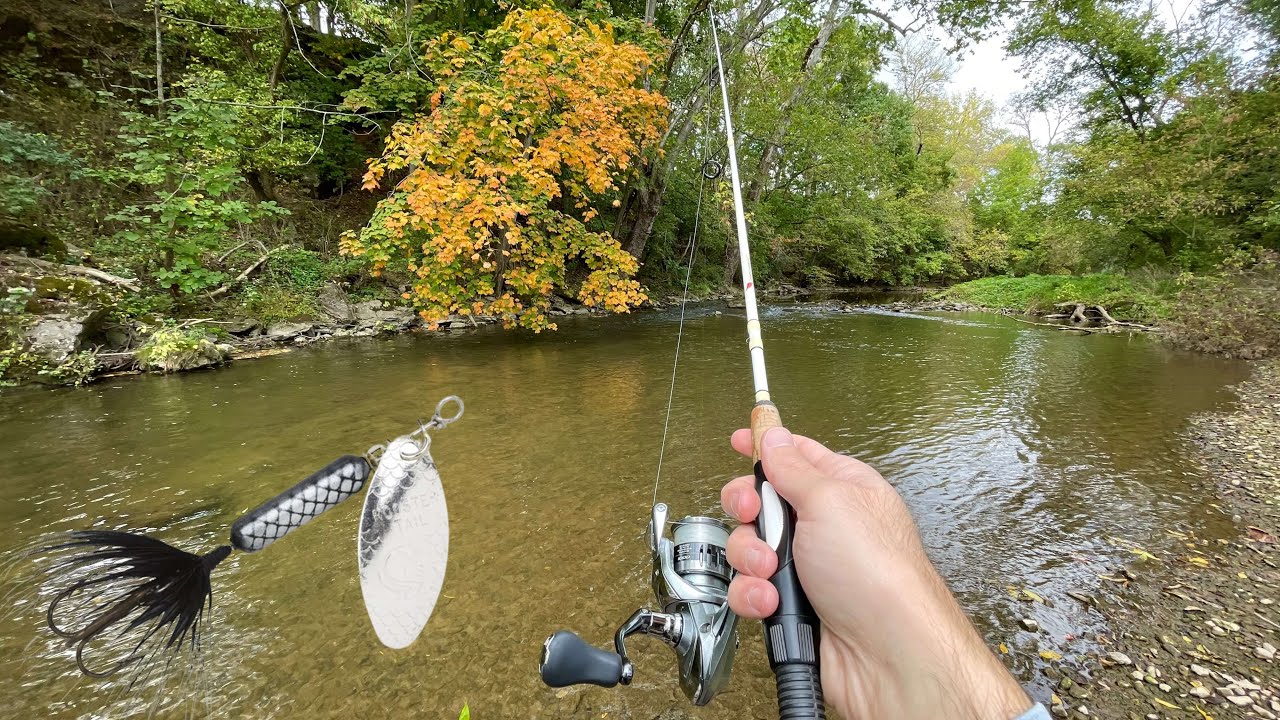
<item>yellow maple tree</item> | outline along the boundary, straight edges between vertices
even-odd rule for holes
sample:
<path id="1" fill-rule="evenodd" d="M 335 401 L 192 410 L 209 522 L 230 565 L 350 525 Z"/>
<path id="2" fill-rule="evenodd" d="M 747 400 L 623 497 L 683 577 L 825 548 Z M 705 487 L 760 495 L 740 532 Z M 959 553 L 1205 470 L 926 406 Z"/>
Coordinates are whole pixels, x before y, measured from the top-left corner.
<path id="1" fill-rule="evenodd" d="M 622 313 L 646 299 L 634 277 L 639 264 L 607 233 L 589 229 L 597 205 L 618 191 L 618 183 L 641 154 L 657 147 L 667 116 L 667 99 L 638 84 L 654 58 L 641 46 L 618 41 L 612 27 L 544 8 L 512 11 L 501 25 L 480 35 L 443 34 L 428 44 L 421 63 L 438 83 L 428 109 L 393 126 L 381 157 L 370 160 L 364 187 L 376 190 L 391 178 L 399 178 L 366 227 L 343 238 L 343 252 L 369 257 L 378 273 L 394 262 L 416 275 L 409 298 L 426 321 L 434 323 L 452 314 L 486 314 L 501 317 L 508 328 L 555 329 L 547 317 L 553 290 L 564 288 L 571 266 L 586 272 L 575 294 L 584 304 Z"/>

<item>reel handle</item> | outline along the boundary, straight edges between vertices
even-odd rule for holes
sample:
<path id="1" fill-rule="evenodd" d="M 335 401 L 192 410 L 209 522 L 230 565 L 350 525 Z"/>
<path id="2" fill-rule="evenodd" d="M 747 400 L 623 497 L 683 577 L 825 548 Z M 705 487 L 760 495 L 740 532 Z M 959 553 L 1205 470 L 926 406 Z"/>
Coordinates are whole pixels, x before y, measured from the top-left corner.
<path id="1" fill-rule="evenodd" d="M 590 684 L 608 688 L 621 684 L 626 685 L 631 682 L 633 671 L 632 664 L 619 654 L 591 646 L 574 633 L 562 630 L 555 633 L 545 641 L 539 669 L 541 677 L 546 685 L 556 688 L 579 684 Z"/>
<path id="2" fill-rule="evenodd" d="M 770 666 L 775 674 L 781 720 L 825 720 L 825 708 L 819 668 L 819 620 L 798 579 L 792 549 L 795 521 L 795 511 L 775 490 L 766 475 L 760 457 L 760 442 L 768 428 L 781 426 L 780 416 L 774 403 L 763 401 L 753 408 L 751 421 L 755 483 L 762 505 L 757 521 L 758 536 L 772 547 L 778 555 L 778 569 L 769 580 L 778 591 L 779 603 L 775 613 L 764 620 L 764 637 Z"/>
<path id="3" fill-rule="evenodd" d="M 362 456 L 344 455 L 283 492 L 238 518 L 232 526 L 230 533 L 231 545 L 244 552 L 259 551 L 360 491 L 370 474 L 370 463 Z"/>

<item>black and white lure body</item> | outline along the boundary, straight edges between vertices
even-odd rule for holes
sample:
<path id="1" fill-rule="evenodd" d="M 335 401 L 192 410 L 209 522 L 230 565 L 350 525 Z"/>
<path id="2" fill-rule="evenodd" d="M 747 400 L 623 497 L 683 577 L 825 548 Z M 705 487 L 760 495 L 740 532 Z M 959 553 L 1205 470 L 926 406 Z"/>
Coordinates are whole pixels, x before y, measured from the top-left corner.
<path id="1" fill-rule="evenodd" d="M 369 462 L 363 457 L 346 454 L 311 476 L 238 519 L 231 528 L 231 543 L 236 549 L 250 553 L 262 550 L 292 530 L 298 528 L 362 490 L 370 471 Z"/>
<path id="2" fill-rule="evenodd" d="M 139 668 L 185 650 L 199 652 L 202 622 L 214 603 L 210 573 L 235 550 L 255 554 L 361 491 L 371 477 L 379 489 L 366 502 L 359 536 L 362 586 L 378 638 L 395 648 L 411 644 L 429 619 L 443 580 L 448 544 L 448 526 L 441 483 L 429 453 L 428 429 L 441 428 L 462 416 L 462 401 L 452 395 L 439 403 L 431 420 L 410 434 L 369 450 L 364 456 L 345 455 L 237 519 L 230 528 L 230 542 L 202 555 L 187 552 L 145 535 L 118 531 L 70 531 L 36 547 L 35 555 L 45 558 L 43 591 L 53 596 L 45 616 L 49 629 L 76 649 L 75 661 L 83 675 L 106 679 L 128 668 Z M 450 403 L 457 403 L 457 413 L 445 419 L 439 412 Z M 86 655 L 106 655 L 107 659 L 89 660 Z"/>

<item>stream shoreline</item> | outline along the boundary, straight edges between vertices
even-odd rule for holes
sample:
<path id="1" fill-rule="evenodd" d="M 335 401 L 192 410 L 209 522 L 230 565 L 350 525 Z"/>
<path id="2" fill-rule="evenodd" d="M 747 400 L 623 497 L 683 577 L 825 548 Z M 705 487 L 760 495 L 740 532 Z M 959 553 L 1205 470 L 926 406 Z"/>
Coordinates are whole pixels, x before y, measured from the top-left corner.
<path id="1" fill-rule="evenodd" d="M 1232 408 L 1195 416 L 1184 436 L 1192 455 L 1215 482 L 1222 512 L 1231 516 L 1236 532 L 1231 538 L 1207 539 L 1166 529 L 1176 540 L 1167 551 L 1131 550 L 1139 559 L 1105 579 L 1110 589 L 1099 597 L 1072 595 L 1104 616 L 1111 633 L 1095 639 L 1100 650 L 1053 660 L 1040 670 L 1056 689 L 1046 701 L 1056 718 L 1104 717 L 1128 720 L 1280 718 L 1280 686 L 1276 645 L 1280 645 L 1280 544 L 1280 360 L 1256 362 L 1250 377 L 1232 388 L 1240 399 Z"/>

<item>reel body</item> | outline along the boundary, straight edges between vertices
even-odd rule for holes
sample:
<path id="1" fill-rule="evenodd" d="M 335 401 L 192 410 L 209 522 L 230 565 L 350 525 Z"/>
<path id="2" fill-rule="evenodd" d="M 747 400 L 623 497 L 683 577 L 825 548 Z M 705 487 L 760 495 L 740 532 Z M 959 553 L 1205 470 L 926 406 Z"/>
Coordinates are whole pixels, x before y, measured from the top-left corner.
<path id="1" fill-rule="evenodd" d="M 614 635 L 615 652 L 593 648 L 570 631 L 559 631 L 545 641 L 539 670 L 544 682 L 553 688 L 585 683 L 608 687 L 630 684 L 635 672 L 626 650 L 626 638 L 636 634 L 655 636 L 672 648 L 677 655 L 681 688 L 695 705 L 705 705 L 728 684 L 737 647 L 737 616 L 728 608 L 728 584 L 732 574 L 725 553 L 729 530 L 724 523 L 711 517 L 692 516 L 670 523 L 667 505 L 660 503 L 654 505 L 647 535 L 653 560 L 652 585 L 660 611 L 641 608 L 625 621 Z"/>

